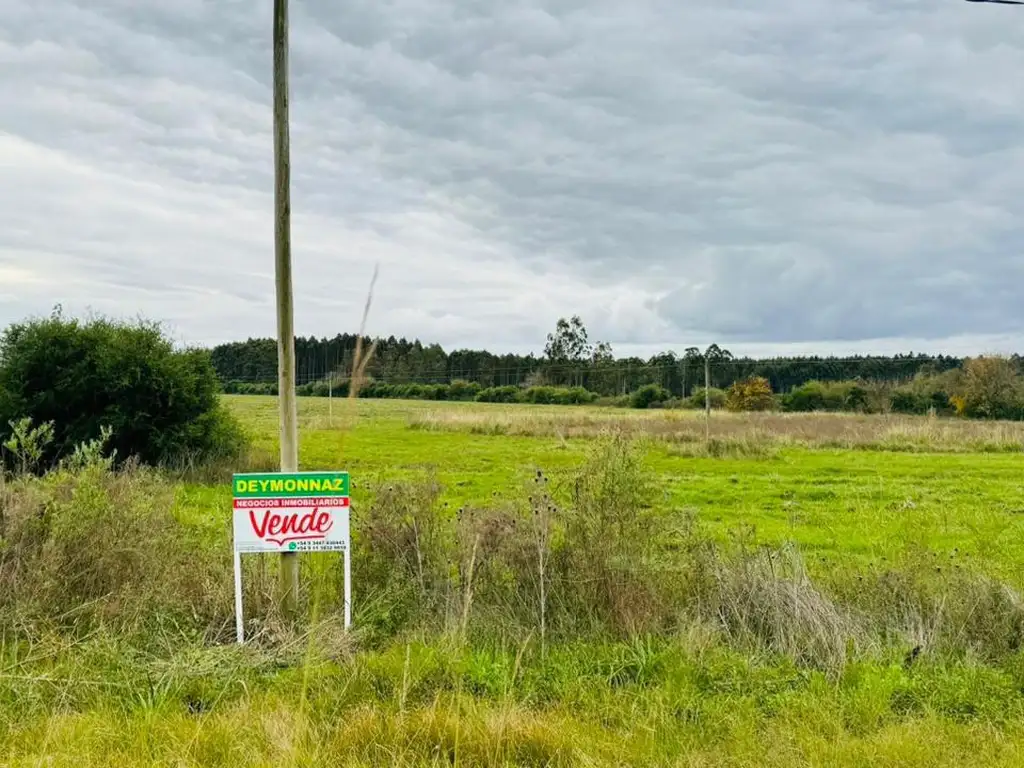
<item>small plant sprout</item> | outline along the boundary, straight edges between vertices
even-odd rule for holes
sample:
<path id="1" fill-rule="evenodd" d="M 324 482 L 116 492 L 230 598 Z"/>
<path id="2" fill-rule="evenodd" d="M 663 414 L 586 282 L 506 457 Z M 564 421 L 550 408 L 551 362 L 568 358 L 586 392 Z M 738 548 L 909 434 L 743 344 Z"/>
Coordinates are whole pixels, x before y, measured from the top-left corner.
<path id="1" fill-rule="evenodd" d="M 39 469 L 44 453 L 54 439 L 54 426 L 52 422 L 47 422 L 34 427 L 31 417 L 25 417 L 10 422 L 11 436 L 3 444 L 4 449 L 14 457 L 17 472 L 22 475 L 26 475 Z"/>

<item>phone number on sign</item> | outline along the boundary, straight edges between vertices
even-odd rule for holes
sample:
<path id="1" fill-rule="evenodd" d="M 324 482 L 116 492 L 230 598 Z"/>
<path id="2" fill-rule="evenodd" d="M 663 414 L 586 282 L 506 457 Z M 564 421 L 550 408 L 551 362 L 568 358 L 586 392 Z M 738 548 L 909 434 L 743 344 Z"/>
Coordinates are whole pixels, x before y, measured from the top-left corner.
<path id="1" fill-rule="evenodd" d="M 291 551 L 301 551 L 305 552 L 316 551 L 343 551 L 347 549 L 347 542 L 340 540 L 319 541 L 311 540 L 290 542 L 287 548 Z"/>

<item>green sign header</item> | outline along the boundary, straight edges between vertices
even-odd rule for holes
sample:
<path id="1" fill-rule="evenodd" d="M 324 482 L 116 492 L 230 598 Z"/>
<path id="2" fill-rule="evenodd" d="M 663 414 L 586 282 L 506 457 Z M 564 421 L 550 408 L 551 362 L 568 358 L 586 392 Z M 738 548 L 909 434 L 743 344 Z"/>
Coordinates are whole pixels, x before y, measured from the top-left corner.
<path id="1" fill-rule="evenodd" d="M 345 472 L 300 472 L 298 473 L 259 473 L 234 475 L 233 484 L 234 498 L 277 498 L 320 497 L 349 497 L 349 474 Z"/>

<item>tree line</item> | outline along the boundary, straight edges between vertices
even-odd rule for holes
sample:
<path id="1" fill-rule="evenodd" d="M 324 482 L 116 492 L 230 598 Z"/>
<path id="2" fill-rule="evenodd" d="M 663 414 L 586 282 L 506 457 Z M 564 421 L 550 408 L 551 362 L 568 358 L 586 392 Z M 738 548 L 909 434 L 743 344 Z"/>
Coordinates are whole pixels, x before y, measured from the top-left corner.
<path id="1" fill-rule="evenodd" d="M 579 387 L 601 396 L 612 397 L 632 393 L 646 386 L 660 386 L 673 398 L 689 398 L 704 388 L 706 376 L 712 388 L 726 390 L 736 383 L 755 377 L 766 379 L 773 392 L 784 393 L 813 381 L 830 382 L 857 380 L 894 383 L 907 382 L 919 375 L 935 375 L 963 367 L 964 360 L 955 356 L 912 354 L 840 357 L 804 356 L 764 358 L 738 357 L 714 345 L 707 350 L 687 346 L 682 353 L 666 351 L 647 358 L 615 355 L 609 342 L 591 343 L 586 328 L 578 316 L 559 320 L 553 332 L 549 334 L 542 354 L 496 354 L 486 350 L 459 349 L 448 352 L 438 344 L 390 336 L 375 339 L 377 348 L 366 372 L 372 380 L 392 384 L 446 385 L 465 381 L 484 389 L 507 387 Z M 226 390 L 240 391 L 243 385 L 274 385 L 277 380 L 277 347 L 275 339 L 248 339 L 213 347 L 210 358 Z M 297 383 L 310 386 L 331 380 L 345 381 L 351 371 L 358 335 L 341 333 L 332 338 L 296 337 Z"/>

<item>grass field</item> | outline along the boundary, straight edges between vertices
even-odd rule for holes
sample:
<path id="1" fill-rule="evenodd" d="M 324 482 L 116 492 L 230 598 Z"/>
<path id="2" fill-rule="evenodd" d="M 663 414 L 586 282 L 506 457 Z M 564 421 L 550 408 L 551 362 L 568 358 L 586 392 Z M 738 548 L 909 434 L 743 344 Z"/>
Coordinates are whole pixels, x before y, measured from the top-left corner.
<path id="1" fill-rule="evenodd" d="M 300 403 L 302 468 L 350 470 L 356 543 L 355 633 L 337 628 L 338 564 L 330 555 L 305 559 L 307 621 L 292 629 L 269 619 L 273 561 L 246 564 L 252 645 L 236 649 L 232 637 L 228 468 L 198 471 L 179 479 L 141 471 L 117 477 L 98 472 L 9 483 L 0 497 L 0 519 L 26 533 L 6 536 L 0 584 L 8 586 L 0 645 L 0 762 L 6 765 L 687 765 L 691 766 L 800 765 L 1018 765 L 1024 741 L 1024 576 L 1024 429 L 1019 425 L 842 415 L 713 415 L 710 444 L 699 413 L 384 401 L 334 402 L 304 398 Z M 276 450 L 276 399 L 228 398 L 254 436 L 248 469 L 272 469 Z M 35 519 L 55 520 L 44 537 Z"/>
<path id="2" fill-rule="evenodd" d="M 764 417 L 714 414 L 714 435 L 722 434 L 720 458 L 703 451 L 703 416 L 687 412 L 634 412 L 550 406 L 495 406 L 483 404 L 359 401 L 355 428 L 345 435 L 341 410 L 331 430 L 324 401 L 302 400 L 302 466 L 311 469 L 343 466 L 369 482 L 435 473 L 451 506 L 486 505 L 522 497 L 524 484 L 539 468 L 552 478 L 567 477 L 583 462 L 592 438 L 614 429 L 670 438 L 651 442 L 645 463 L 656 476 L 662 503 L 667 510 L 692 511 L 715 538 L 747 533 L 755 544 L 797 543 L 811 564 L 825 558 L 825 568 L 855 567 L 899 558 L 914 543 L 945 558 L 957 549 L 957 558 L 1019 587 L 1024 587 L 1024 425 L 963 422 L 930 425 L 927 419 L 810 415 Z M 276 399 L 241 398 L 234 400 L 270 455 L 276 450 Z M 902 434 L 908 442 L 895 450 L 871 450 L 861 447 L 893 439 Z M 220 506 L 227 510 L 229 489 L 224 488 Z M 846 440 L 852 449 L 829 447 Z M 358 479 L 354 503 L 361 501 Z"/>

